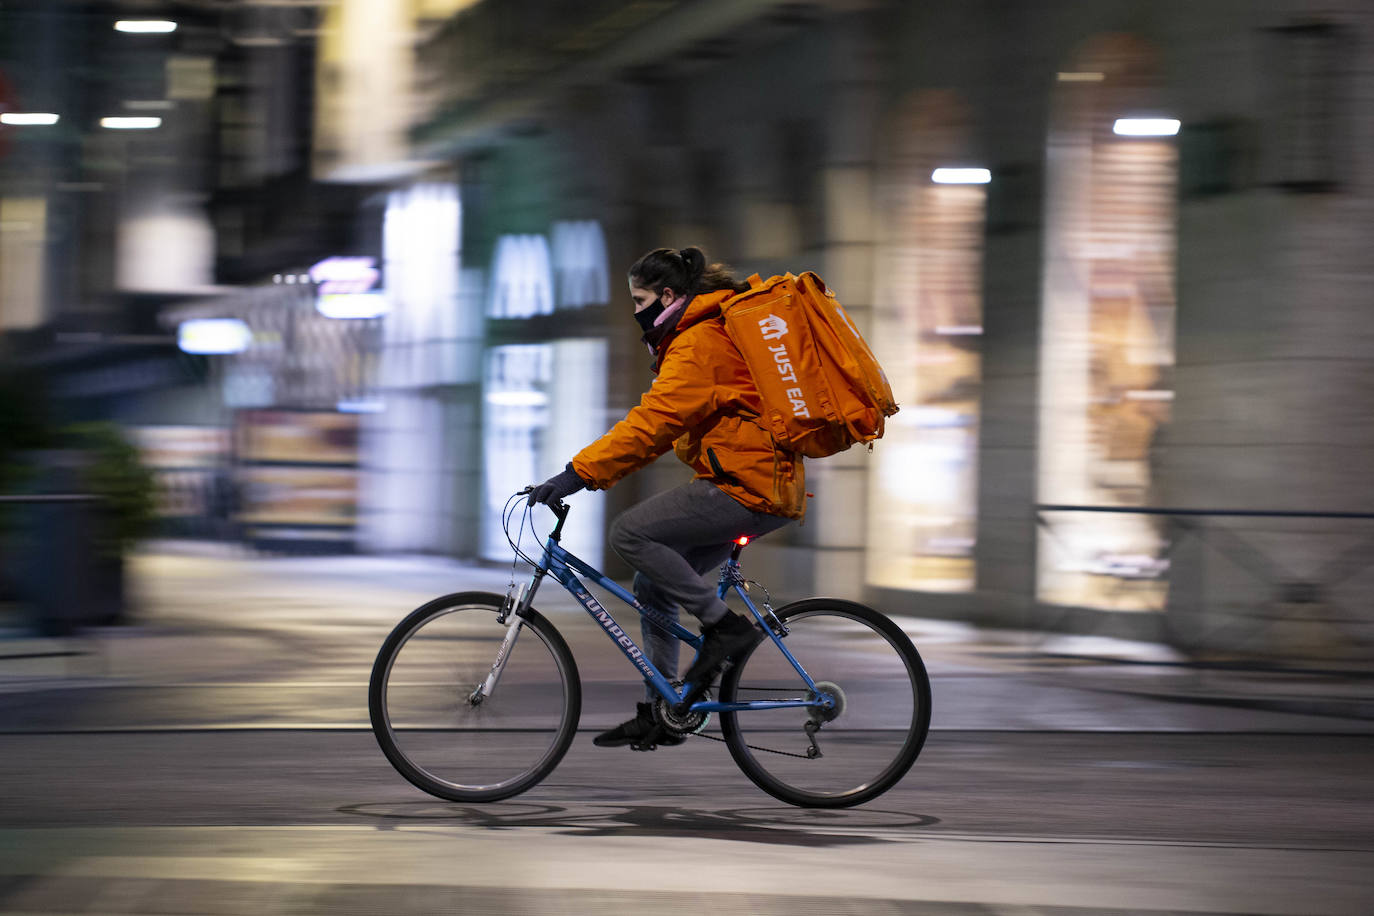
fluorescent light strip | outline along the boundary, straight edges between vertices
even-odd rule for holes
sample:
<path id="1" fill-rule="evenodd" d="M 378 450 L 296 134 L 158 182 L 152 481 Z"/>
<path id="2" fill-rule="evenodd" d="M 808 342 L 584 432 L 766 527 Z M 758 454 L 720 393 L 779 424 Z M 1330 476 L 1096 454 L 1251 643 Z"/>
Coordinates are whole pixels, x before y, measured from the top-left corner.
<path id="1" fill-rule="evenodd" d="M 548 398 L 546 394 L 533 390 L 514 390 L 512 391 L 494 391 L 486 393 L 484 401 L 495 406 L 510 407 L 538 407 L 547 406 Z"/>
<path id="2" fill-rule="evenodd" d="M 162 20 L 121 20 L 115 22 L 114 27 L 118 31 L 128 33 L 169 33 L 175 31 L 177 27 L 177 22 Z"/>
<path id="3" fill-rule="evenodd" d="M 0 123 L 17 126 L 51 125 L 57 123 L 60 116 L 54 113 L 44 113 L 6 112 L 0 114 Z"/>
<path id="4" fill-rule="evenodd" d="M 1057 72 L 1057 80 L 1063 82 L 1101 82 L 1105 80 L 1105 74 L 1101 72 L 1085 71 Z"/>
<path id="5" fill-rule="evenodd" d="M 985 184 L 990 182 L 991 175 L 989 170 L 984 168 L 938 168 L 933 171 L 931 178 L 933 182 L 941 184 Z"/>
<path id="6" fill-rule="evenodd" d="M 1123 118 L 1115 120 L 1113 128 L 1114 133 L 1122 136 L 1145 137 L 1175 136 L 1180 130 L 1180 121 L 1176 119 L 1154 118 Z"/>
<path id="7" fill-rule="evenodd" d="M 369 414 L 382 413 L 386 406 L 380 400 L 358 399 L 345 399 L 336 402 L 336 411 L 343 413 Z"/>
<path id="8" fill-rule="evenodd" d="M 163 119 L 156 117 L 107 117 L 100 120 L 100 126 L 109 129 L 151 129 L 159 127 Z"/>

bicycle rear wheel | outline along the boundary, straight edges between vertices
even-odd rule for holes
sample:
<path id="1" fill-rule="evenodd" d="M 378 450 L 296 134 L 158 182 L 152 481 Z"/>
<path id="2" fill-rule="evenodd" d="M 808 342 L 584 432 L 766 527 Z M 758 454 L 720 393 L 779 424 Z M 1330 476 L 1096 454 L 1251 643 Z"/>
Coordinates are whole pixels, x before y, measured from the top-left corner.
<path id="1" fill-rule="evenodd" d="M 913 764 L 922 747 L 929 728 L 931 701 L 929 680 L 918 651 L 898 626 L 872 608 L 839 599 L 813 598 L 791 604 L 775 612 L 789 631 L 783 642 L 821 690 L 836 697 L 836 707 L 829 711 L 798 707 L 721 713 L 721 728 L 732 757 L 748 777 L 764 791 L 785 802 L 803 807 L 846 807 L 869 801 L 895 785 Z M 812 695 L 802 678 L 769 638 L 763 641 L 724 674 L 719 695 L 723 702 L 794 699 Z M 808 758 L 807 721 L 819 723 L 814 739 L 821 755 Z"/>
<path id="2" fill-rule="evenodd" d="M 547 619 L 530 608 L 493 693 L 475 704 L 471 697 L 487 677 L 508 628 L 496 620 L 503 599 L 495 594 L 474 592 L 441 596 L 409 614 L 387 637 L 374 664 L 369 688 L 369 707 L 374 734 L 387 758 L 408 781 L 434 796 L 455 801 L 495 801 L 530 789 L 555 768 L 573 740 L 580 715 L 580 680 L 567 643 Z"/>

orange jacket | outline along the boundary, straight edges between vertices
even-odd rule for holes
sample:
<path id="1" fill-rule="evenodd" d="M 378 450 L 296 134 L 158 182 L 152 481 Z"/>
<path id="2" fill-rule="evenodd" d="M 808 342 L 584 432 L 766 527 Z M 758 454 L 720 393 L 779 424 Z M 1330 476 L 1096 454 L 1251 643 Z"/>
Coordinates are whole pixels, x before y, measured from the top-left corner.
<path id="1" fill-rule="evenodd" d="M 706 479 L 750 509 L 799 520 L 805 513 L 803 458 L 776 447 L 770 433 L 758 423 L 763 404 L 745 362 L 726 333 L 720 317 L 720 305 L 733 294 L 726 290 L 697 295 L 689 302 L 675 329 L 658 345 L 658 375 L 637 406 L 603 436 L 577 454 L 571 462 L 575 471 L 597 489 L 605 489 L 674 448 L 678 458 L 693 469 L 697 479 Z"/>

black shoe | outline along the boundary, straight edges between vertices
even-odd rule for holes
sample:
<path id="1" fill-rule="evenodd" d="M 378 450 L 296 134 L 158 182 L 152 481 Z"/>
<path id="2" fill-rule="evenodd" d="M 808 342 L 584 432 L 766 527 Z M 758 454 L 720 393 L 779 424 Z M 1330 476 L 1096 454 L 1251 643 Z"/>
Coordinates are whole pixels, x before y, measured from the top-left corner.
<path id="1" fill-rule="evenodd" d="M 649 703 L 638 703 L 636 717 L 596 736 L 593 741 L 594 745 L 601 747 L 614 747 L 632 745 L 637 750 L 651 750 L 653 745 L 676 746 L 683 742 L 683 737 L 663 731 L 654 720 L 652 708 Z"/>
<path id="2" fill-rule="evenodd" d="M 737 655 L 756 644 L 762 636 L 761 632 L 749 619 L 731 612 L 715 624 L 703 630 L 705 638 L 696 658 L 684 676 L 684 680 L 693 684 L 698 690 L 704 685 L 708 685 L 716 669 L 729 658 Z"/>

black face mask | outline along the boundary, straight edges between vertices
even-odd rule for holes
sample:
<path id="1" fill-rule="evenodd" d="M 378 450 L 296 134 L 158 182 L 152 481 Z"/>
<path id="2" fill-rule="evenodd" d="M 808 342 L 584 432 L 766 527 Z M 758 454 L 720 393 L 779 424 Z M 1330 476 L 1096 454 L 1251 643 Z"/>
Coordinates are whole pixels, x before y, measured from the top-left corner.
<path id="1" fill-rule="evenodd" d="M 665 310 L 665 306 L 660 297 L 651 304 L 634 314 L 634 318 L 644 332 L 648 333 L 653 329 L 654 323 Z"/>

